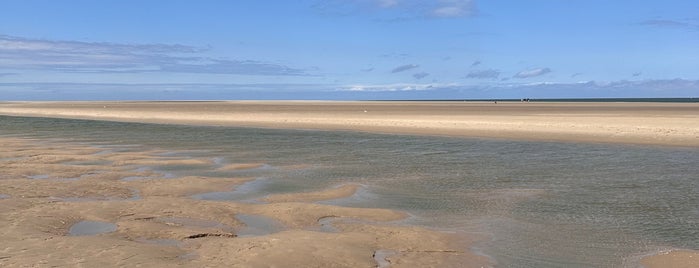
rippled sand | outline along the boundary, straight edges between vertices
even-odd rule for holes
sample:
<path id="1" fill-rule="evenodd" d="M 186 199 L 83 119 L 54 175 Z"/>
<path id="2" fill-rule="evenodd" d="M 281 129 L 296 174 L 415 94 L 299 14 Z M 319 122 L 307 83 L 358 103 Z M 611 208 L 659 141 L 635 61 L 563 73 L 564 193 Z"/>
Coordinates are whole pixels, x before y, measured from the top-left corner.
<path id="1" fill-rule="evenodd" d="M 0 138 L 0 220 L 0 266 L 124 266 L 171 267 L 176 265 L 190 267 L 216 266 L 343 267 L 372 267 L 389 264 L 393 267 L 489 267 L 489 259 L 468 251 L 473 237 L 438 232 L 418 227 L 402 225 L 394 222 L 406 218 L 406 213 L 382 209 L 350 208 L 313 203 L 352 195 L 360 186 L 352 184 L 319 191 L 273 195 L 256 204 L 190 199 L 193 194 L 233 189 L 253 178 L 215 178 L 194 176 L 176 177 L 142 167 L 153 165 L 212 165 L 212 160 L 163 156 L 162 152 L 132 150 L 120 152 L 64 142 L 33 140 L 18 138 Z M 281 225 L 272 231 L 238 237 L 238 233 L 244 234 L 248 217 L 264 223 L 268 219 Z M 259 167 L 258 165 L 242 164 L 233 167 L 232 171 Z"/>
<path id="2" fill-rule="evenodd" d="M 213 125 L 245 126 L 369 131 L 374 132 L 475 137 L 488 137 L 531 140 L 601 142 L 694 146 L 699 146 L 699 104 L 695 103 L 528 103 L 506 102 L 495 103 L 481 102 L 269 102 L 254 101 L 233 102 L 42 102 L 0 103 L 0 114 L 13 115 L 99 119 L 134 122 L 177 123 Z"/>

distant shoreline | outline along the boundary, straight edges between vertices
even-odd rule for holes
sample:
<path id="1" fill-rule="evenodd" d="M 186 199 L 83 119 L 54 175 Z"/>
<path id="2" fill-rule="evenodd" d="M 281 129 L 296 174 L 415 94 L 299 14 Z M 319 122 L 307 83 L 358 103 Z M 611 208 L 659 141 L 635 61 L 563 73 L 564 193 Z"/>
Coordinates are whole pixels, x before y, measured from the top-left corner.
<path id="1" fill-rule="evenodd" d="M 699 97 L 694 98 L 529 98 L 529 102 L 603 102 L 624 102 L 641 103 L 645 102 L 652 103 L 699 103 Z M 413 100 L 409 99 L 401 100 L 366 100 L 369 101 L 385 101 L 389 102 L 394 101 L 410 101 L 421 102 L 425 101 L 430 102 L 451 102 L 455 101 L 472 102 L 522 102 L 524 99 L 518 99 L 506 98 L 504 99 L 444 99 L 422 100 Z"/>
<path id="2" fill-rule="evenodd" d="M 650 103 L 628 102 L 517 102 L 405 101 L 257 101 L 168 102 L 129 101 L 125 102 L 0 102 L 0 115 L 69 118 L 133 122 L 298 129 L 344 130 L 383 133 L 467 137 L 479 137 L 521 140 L 608 143 L 665 145 L 699 147 L 699 104 L 687 102 L 683 103 L 656 102 Z"/>

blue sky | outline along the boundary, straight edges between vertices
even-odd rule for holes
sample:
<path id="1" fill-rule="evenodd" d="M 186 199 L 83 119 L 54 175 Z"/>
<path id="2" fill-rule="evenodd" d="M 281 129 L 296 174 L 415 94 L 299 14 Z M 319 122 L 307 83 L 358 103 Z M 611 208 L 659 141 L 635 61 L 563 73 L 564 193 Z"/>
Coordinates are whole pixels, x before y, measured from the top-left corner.
<path id="1" fill-rule="evenodd" d="M 559 0 L 413 0 L 179 1 L 61 1 L 5 0 L 0 5 L 0 100 L 115 99 L 430 99 L 620 97 L 699 97 L 699 1 Z"/>

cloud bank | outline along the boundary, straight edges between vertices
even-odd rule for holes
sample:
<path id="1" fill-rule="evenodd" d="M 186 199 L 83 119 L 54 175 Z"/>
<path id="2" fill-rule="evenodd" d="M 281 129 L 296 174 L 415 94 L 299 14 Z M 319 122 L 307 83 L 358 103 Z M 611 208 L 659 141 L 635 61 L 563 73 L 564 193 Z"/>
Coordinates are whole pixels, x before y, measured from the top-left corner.
<path id="1" fill-rule="evenodd" d="M 100 42 L 61 41 L 23 38 L 4 35 L 0 35 L 0 68 L 81 73 L 133 73 L 152 72 L 197 73 L 251 75 L 298 76 L 307 74 L 304 70 L 277 64 L 251 60 L 235 60 L 207 57 L 202 54 L 209 49 L 191 46 L 175 44 L 127 44 Z"/>
<path id="2" fill-rule="evenodd" d="M 437 84 L 429 83 L 425 84 L 413 83 L 397 83 L 393 84 L 371 84 L 363 85 L 359 84 L 353 85 L 346 85 L 337 87 L 335 91 L 342 91 L 365 92 L 388 92 L 411 91 L 422 91 L 450 88 L 458 85 L 455 84 Z"/>
<path id="3" fill-rule="evenodd" d="M 328 84 L 184 84 L 135 84 L 101 83 L 0 83 L 0 100 L 160 100 L 263 99 L 355 100 L 438 99 L 479 99 L 506 98 L 512 99 L 529 98 L 645 98 L 690 97 L 699 98 L 699 80 L 671 79 L 664 80 L 618 81 L 598 82 L 594 81 L 575 83 L 553 83 L 497 84 L 482 86 L 465 84 L 423 83 L 369 84 L 334 85 Z"/>

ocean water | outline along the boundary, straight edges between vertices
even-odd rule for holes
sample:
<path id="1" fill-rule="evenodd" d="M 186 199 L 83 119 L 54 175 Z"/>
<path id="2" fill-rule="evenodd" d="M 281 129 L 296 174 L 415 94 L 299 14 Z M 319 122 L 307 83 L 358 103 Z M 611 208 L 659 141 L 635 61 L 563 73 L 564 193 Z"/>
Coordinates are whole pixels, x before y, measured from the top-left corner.
<path id="1" fill-rule="evenodd" d="M 316 190 L 351 182 L 365 185 L 357 195 L 329 203 L 353 207 L 376 207 L 406 211 L 414 216 L 403 222 L 448 231 L 463 231 L 485 234 L 487 238 L 477 244 L 475 250 L 492 257 L 500 267 L 632 267 L 640 256 L 672 248 L 699 249 L 699 148 L 597 144 L 558 143 L 375 134 L 368 133 L 165 125 L 0 116 L 0 136 L 25 137 L 73 142 L 129 151 L 157 149 L 172 155 L 211 158 L 213 167 L 149 167 L 172 176 L 199 175 L 218 177 L 238 175 L 260 178 L 243 188 L 245 192 L 214 195 L 246 202 L 274 193 Z M 231 172 L 216 171 L 215 166 L 230 163 L 265 163 L 264 168 Z"/>

